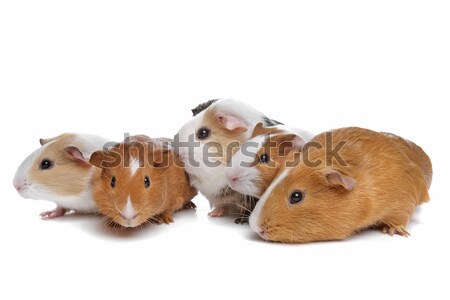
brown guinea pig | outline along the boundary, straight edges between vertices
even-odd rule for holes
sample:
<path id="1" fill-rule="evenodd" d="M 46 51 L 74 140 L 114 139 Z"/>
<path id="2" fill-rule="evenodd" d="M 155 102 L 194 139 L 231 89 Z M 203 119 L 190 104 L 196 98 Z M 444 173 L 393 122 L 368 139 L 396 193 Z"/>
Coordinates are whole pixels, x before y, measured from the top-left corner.
<path id="1" fill-rule="evenodd" d="M 381 228 L 383 232 L 391 234 L 409 235 L 406 229 L 409 219 L 416 206 L 429 200 L 428 189 L 431 182 L 432 170 L 430 159 L 421 148 L 411 142 L 399 138 L 365 129 L 352 127 L 339 129 L 318 135 L 305 145 L 301 156 L 293 152 L 289 153 L 288 161 L 299 161 L 293 166 L 283 168 L 257 204 L 250 218 L 251 229 L 267 240 L 294 243 L 330 240 L 342 240 L 360 230 L 370 227 Z"/>
<path id="2" fill-rule="evenodd" d="M 152 139 L 142 135 L 129 137 L 122 143 L 116 145 L 106 150 L 94 152 L 90 159 L 90 163 L 98 168 L 93 176 L 93 196 L 99 210 L 104 215 L 110 218 L 113 223 L 128 227 L 135 227 L 149 222 L 170 224 L 173 220 L 172 216 L 173 212 L 185 208 L 196 208 L 191 200 L 197 193 L 196 189 L 191 187 L 186 173 L 176 154 L 169 147 L 169 140 Z"/>
<path id="3" fill-rule="evenodd" d="M 238 151 L 233 156 L 231 161 L 227 167 L 228 184 L 234 190 L 242 194 L 260 198 L 261 196 L 277 175 L 280 169 L 284 165 L 288 152 L 295 150 L 301 150 L 304 144 L 314 136 L 305 130 L 289 128 L 282 125 L 264 127 L 261 122 L 254 129 L 251 139 L 243 143 Z"/>

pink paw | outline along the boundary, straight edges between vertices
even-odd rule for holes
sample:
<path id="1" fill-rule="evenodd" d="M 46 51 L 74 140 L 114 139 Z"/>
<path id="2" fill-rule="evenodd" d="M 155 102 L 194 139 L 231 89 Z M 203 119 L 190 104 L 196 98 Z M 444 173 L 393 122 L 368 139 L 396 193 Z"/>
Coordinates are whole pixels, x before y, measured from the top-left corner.
<path id="1" fill-rule="evenodd" d="M 220 217 L 226 214 L 227 213 L 227 209 L 223 207 L 218 207 L 220 208 L 215 208 L 215 209 L 208 213 L 208 217 Z"/>
<path id="2" fill-rule="evenodd" d="M 43 219 L 51 219 L 59 217 L 65 215 L 65 214 L 67 211 L 66 209 L 59 207 L 57 207 L 57 208 L 51 211 L 47 211 L 40 214 L 40 217 Z"/>

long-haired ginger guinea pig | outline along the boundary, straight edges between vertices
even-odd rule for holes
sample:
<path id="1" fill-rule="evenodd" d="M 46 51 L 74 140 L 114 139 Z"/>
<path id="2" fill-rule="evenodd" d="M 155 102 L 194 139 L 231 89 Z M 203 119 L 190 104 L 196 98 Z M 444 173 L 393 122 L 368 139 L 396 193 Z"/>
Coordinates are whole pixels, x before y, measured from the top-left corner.
<path id="1" fill-rule="evenodd" d="M 135 227 L 148 222 L 169 224 L 173 222 L 172 215 L 175 211 L 185 208 L 196 208 L 191 200 L 197 193 L 196 189 L 190 186 L 188 177 L 176 154 L 170 149 L 169 140 L 163 141 L 140 135 L 127 138 L 124 142 L 111 147 L 106 151 L 97 151 L 90 157 L 90 163 L 98 168 L 94 175 L 93 193 L 95 201 L 100 212 L 111 220 L 111 224 L 118 224 L 124 227 Z"/>
<path id="2" fill-rule="evenodd" d="M 291 151 L 288 161 L 297 162 L 295 166 L 283 168 L 257 204 L 250 218 L 250 227 L 265 240 L 295 243 L 330 240 L 342 240 L 359 231 L 369 227 L 376 227 L 389 234 L 409 235 L 405 228 L 416 206 L 429 200 L 428 189 L 431 183 L 432 167 L 430 159 L 420 147 L 399 137 L 359 128 L 342 128 L 316 136 L 311 142 L 305 145 L 300 157 Z"/>
<path id="3" fill-rule="evenodd" d="M 64 215 L 67 211 L 72 210 L 85 213 L 98 211 L 92 198 L 91 185 L 91 180 L 93 168 L 88 162 L 89 158 L 93 152 L 103 148 L 108 140 L 98 136 L 86 134 L 69 133 L 65 133 L 56 137 L 45 139 L 40 139 L 41 147 L 36 150 L 27 157 L 20 165 L 15 175 L 13 183 L 15 188 L 21 196 L 25 198 L 49 200 L 55 202 L 58 206 L 54 210 L 41 213 L 41 218 L 54 218 Z"/>
<path id="4" fill-rule="evenodd" d="M 259 198 L 272 182 L 285 162 L 288 153 L 294 150 L 298 151 L 302 149 L 303 145 L 313 137 L 312 133 L 299 129 L 292 129 L 281 125 L 266 127 L 260 122 L 254 129 L 251 139 L 243 143 L 239 150 L 234 154 L 230 164 L 227 169 L 228 182 L 231 188 L 239 193 Z"/>

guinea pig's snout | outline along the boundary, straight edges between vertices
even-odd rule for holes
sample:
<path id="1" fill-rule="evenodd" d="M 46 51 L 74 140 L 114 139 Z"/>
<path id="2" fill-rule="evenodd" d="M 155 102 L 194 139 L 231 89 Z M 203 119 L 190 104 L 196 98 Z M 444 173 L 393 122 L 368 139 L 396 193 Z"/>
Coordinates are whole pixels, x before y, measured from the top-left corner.
<path id="1" fill-rule="evenodd" d="M 267 240 L 267 226 L 264 222 L 264 224 L 262 224 L 255 229 L 257 230 L 254 230 L 262 239 Z"/>
<path id="2" fill-rule="evenodd" d="M 15 180 L 13 183 L 14 186 L 16 190 L 20 193 L 26 190 L 26 189 L 28 185 L 27 181 L 25 180 L 21 181 Z"/>
<path id="3" fill-rule="evenodd" d="M 126 220 L 129 221 L 131 221 L 137 218 L 137 214 L 131 215 L 126 215 L 121 213 L 121 217 Z"/>
<path id="4" fill-rule="evenodd" d="M 231 187 L 235 186 L 239 183 L 241 179 L 240 174 L 239 174 L 235 172 L 228 172 L 227 176 L 228 178 L 229 184 Z"/>
<path id="5" fill-rule="evenodd" d="M 230 177 L 229 178 L 230 183 L 237 183 L 239 180 L 240 179 L 239 176 L 235 175 L 233 175 Z"/>
<path id="6" fill-rule="evenodd" d="M 130 198 L 129 197 L 125 206 L 122 211 L 119 212 L 122 219 L 122 222 L 120 222 L 121 225 L 125 227 L 133 227 L 137 225 L 136 223 L 138 215 L 138 213 L 134 208 Z"/>
<path id="7" fill-rule="evenodd" d="M 22 188 L 23 190 L 23 185 L 21 184 L 14 184 L 16 190 L 19 192 L 21 191 Z"/>

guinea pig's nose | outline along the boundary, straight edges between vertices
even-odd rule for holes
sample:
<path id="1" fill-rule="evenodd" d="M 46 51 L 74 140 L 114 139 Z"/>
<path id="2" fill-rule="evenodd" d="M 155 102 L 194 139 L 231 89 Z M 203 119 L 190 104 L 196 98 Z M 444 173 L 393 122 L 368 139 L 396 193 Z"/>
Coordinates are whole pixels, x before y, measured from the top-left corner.
<path id="1" fill-rule="evenodd" d="M 240 177 L 237 175 L 230 175 L 228 178 L 228 180 L 231 187 L 232 185 L 232 187 L 237 184 L 239 183 Z"/>
<path id="2" fill-rule="evenodd" d="M 19 192 L 21 191 L 25 188 L 26 184 L 25 182 L 20 182 L 22 183 L 14 183 L 14 185 L 15 189 Z"/>
<path id="3" fill-rule="evenodd" d="M 121 214 L 121 216 L 123 219 L 131 221 L 137 218 L 137 214 L 129 215 L 131 214 Z"/>

